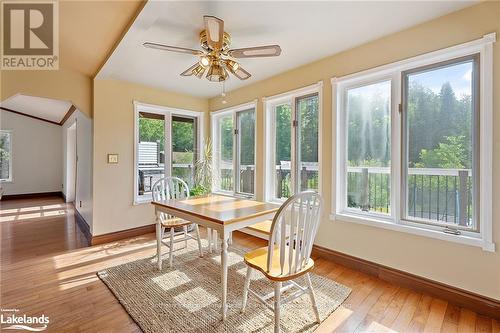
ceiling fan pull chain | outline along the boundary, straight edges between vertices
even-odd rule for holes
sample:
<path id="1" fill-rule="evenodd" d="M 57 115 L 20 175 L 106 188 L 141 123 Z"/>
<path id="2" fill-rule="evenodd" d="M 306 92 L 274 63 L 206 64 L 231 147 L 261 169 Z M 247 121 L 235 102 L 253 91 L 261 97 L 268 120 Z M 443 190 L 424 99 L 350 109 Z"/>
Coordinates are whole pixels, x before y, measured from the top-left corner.
<path id="1" fill-rule="evenodd" d="M 225 98 L 226 97 L 225 86 L 225 81 L 226 80 L 222 81 L 222 90 L 221 94 L 222 100 L 222 104 L 226 104 L 227 102 Z"/>

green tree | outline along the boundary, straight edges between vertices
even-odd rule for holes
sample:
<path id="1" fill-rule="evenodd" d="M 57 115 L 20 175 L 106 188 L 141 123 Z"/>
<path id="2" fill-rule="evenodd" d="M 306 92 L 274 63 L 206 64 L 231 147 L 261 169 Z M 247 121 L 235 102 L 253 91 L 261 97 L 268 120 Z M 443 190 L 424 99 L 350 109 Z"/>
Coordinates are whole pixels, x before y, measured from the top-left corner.
<path id="1" fill-rule="evenodd" d="M 464 146 L 464 136 L 449 136 L 445 138 L 445 142 L 440 142 L 437 148 L 430 150 L 422 149 L 420 155 L 420 162 L 416 163 L 416 167 L 425 168 L 448 168 L 452 169 L 459 168 L 465 168 L 466 152 Z"/>
<path id="2" fill-rule="evenodd" d="M 284 104 L 276 107 L 275 117 L 276 127 L 276 165 L 280 165 L 282 161 L 291 161 L 291 123 L 292 119 L 291 106 L 288 104 Z"/>
<path id="3" fill-rule="evenodd" d="M 164 120 L 155 118 L 147 117 L 141 113 L 139 120 L 139 142 L 160 142 L 160 150 L 164 152 L 164 141 L 165 133 Z"/>

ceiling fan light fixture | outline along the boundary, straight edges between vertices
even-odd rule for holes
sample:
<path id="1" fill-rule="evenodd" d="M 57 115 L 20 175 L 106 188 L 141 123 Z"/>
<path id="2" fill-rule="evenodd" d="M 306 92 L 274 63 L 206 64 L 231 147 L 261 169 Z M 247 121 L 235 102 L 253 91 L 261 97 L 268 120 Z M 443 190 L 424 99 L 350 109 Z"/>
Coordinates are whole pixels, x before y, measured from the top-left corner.
<path id="1" fill-rule="evenodd" d="M 206 68 L 210 65 L 210 61 L 211 62 L 209 57 L 205 56 L 201 56 L 199 61 L 200 65 L 204 67 L 205 68 Z"/>
<path id="2" fill-rule="evenodd" d="M 225 69 L 217 62 L 213 62 L 209 69 L 207 74 L 206 77 L 209 81 L 216 82 L 221 82 L 226 80 L 228 75 Z"/>

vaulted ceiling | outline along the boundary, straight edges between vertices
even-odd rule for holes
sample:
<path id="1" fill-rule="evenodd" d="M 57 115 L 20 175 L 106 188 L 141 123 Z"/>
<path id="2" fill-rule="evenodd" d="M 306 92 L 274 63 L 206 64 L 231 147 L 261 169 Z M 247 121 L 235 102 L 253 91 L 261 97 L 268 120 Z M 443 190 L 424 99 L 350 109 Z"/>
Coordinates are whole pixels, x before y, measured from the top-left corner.
<path id="1" fill-rule="evenodd" d="M 226 82 L 226 90 L 235 89 L 345 50 L 474 4 L 476 1 L 378 1 L 266 2 L 232 2 L 210 1 L 199 2 L 183 1 L 148 1 L 120 43 L 99 73 L 97 78 L 108 78 L 129 81 L 172 91 L 203 97 L 212 97 L 220 93 L 222 85 L 191 77 L 180 77 L 180 73 L 197 61 L 195 55 L 179 54 L 144 48 L 141 43 L 148 41 L 195 49 L 199 48 L 199 34 L 203 27 L 203 15 L 213 15 L 225 20 L 225 30 L 232 35 L 232 47 L 237 48 L 270 44 L 279 44 L 282 48 L 281 56 L 274 58 L 243 59 L 240 64 L 253 75 L 249 80 L 243 81 L 233 78 Z"/>
<path id="2" fill-rule="evenodd" d="M 77 71 L 89 76 L 94 76 L 107 57 L 144 4 L 143 0 L 129 0 L 125 1 L 59 1 L 59 25 L 60 67 Z"/>

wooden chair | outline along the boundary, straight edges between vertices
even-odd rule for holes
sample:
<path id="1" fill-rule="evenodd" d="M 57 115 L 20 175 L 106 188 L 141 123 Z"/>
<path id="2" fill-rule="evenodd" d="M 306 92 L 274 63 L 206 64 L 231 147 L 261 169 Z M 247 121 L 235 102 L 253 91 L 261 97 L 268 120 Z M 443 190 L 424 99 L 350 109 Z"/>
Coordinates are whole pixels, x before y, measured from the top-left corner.
<path id="1" fill-rule="evenodd" d="M 310 278 L 309 272 L 314 266 L 314 261 L 310 257 L 314 240 L 319 224 L 321 213 L 322 199 L 318 193 L 311 191 L 306 191 L 297 194 L 288 199 L 279 209 L 272 222 L 268 246 L 257 249 L 247 253 L 244 257 L 244 261 L 247 265 L 247 270 L 243 294 L 242 313 L 245 310 L 249 292 L 270 309 L 274 311 L 275 317 L 275 333 L 280 331 L 280 306 L 308 292 L 312 303 L 315 316 L 318 323 L 320 319 Z M 250 282 L 253 269 L 258 270 L 275 284 L 274 292 L 267 295 L 261 295 L 250 289 Z M 293 280 L 304 274 L 307 286 L 302 286 Z M 294 287 L 298 289 L 282 300 L 281 293 Z M 274 298 L 274 306 L 268 303 L 268 299 Z"/>
<path id="2" fill-rule="evenodd" d="M 160 229 L 160 233 L 157 232 L 156 236 L 158 244 L 158 248 L 162 244 L 166 245 L 169 249 L 169 264 L 172 268 L 173 262 L 174 244 L 180 242 L 184 241 L 186 248 L 188 239 L 194 239 L 198 242 L 200 257 L 203 256 L 202 248 L 198 225 L 191 222 L 176 217 L 161 213 L 160 218 L 162 227 Z M 176 177 L 164 177 L 155 182 L 152 188 L 152 192 L 153 200 L 157 201 L 161 200 L 189 198 L 189 190 L 188 186 L 183 180 Z M 195 236 L 188 233 L 188 225 L 193 225 L 195 233 Z M 158 252 L 157 254 L 158 266 L 160 270 L 162 261 Z M 169 238 L 168 242 L 164 241 L 164 237 L 168 231 Z M 181 238 L 175 237 L 180 235 L 184 235 Z"/>

